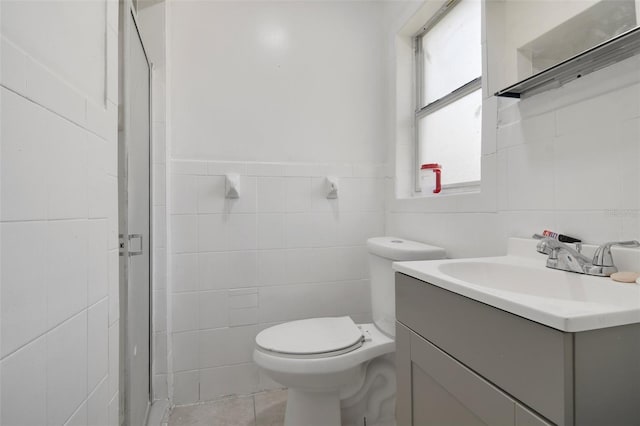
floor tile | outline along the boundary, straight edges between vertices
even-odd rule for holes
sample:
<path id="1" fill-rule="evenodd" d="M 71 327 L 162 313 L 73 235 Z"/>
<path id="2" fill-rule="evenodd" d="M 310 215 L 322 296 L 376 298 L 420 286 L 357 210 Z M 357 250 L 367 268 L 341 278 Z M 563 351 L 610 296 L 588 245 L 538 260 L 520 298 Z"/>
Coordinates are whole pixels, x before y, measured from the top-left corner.
<path id="1" fill-rule="evenodd" d="M 174 407 L 171 413 L 169 421 L 169 426 L 255 426 L 255 417 L 253 397 L 232 397 L 209 403 L 195 405 Z"/>
<path id="2" fill-rule="evenodd" d="M 287 389 L 282 390 L 275 390 L 261 393 L 254 395 L 255 400 L 256 426 L 282 426 L 284 422 L 284 418 L 287 398 Z"/>

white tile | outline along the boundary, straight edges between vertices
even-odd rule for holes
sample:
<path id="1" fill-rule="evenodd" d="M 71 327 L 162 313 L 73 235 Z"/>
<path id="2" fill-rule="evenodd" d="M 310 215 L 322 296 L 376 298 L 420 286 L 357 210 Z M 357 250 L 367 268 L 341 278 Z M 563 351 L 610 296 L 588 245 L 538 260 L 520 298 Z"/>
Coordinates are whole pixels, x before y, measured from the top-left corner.
<path id="1" fill-rule="evenodd" d="M 152 324 L 154 332 L 166 331 L 168 323 L 167 306 L 167 294 L 165 290 L 161 290 L 157 291 L 153 291 L 153 324 Z"/>
<path id="2" fill-rule="evenodd" d="M 636 84 L 625 88 L 608 92 L 584 101 L 572 104 L 557 111 L 557 135 L 564 135 L 588 132 L 591 127 L 595 127 L 608 126 L 627 119 L 637 117 L 640 113 L 640 85 Z M 586 127 L 585 123 L 590 123 Z"/>
<path id="3" fill-rule="evenodd" d="M 173 175 L 171 179 L 171 206 L 170 213 L 175 214 L 196 214 L 198 210 L 198 177 L 193 175 Z"/>
<path id="4" fill-rule="evenodd" d="M 152 201 L 154 206 L 165 205 L 166 203 L 167 184 L 166 165 L 164 164 L 152 164 Z"/>
<path id="5" fill-rule="evenodd" d="M 165 206 L 154 206 L 152 210 L 153 226 L 153 244 L 154 248 L 167 248 L 167 215 Z"/>
<path id="6" fill-rule="evenodd" d="M 106 69 L 106 77 L 105 81 L 106 87 L 106 98 L 111 102 L 118 104 L 118 68 L 119 70 L 118 61 L 119 60 L 118 53 L 118 35 L 117 28 L 110 27 L 112 28 L 107 28 L 106 47 L 107 60 Z M 111 0 L 106 0 L 108 9 L 110 6 Z"/>
<path id="7" fill-rule="evenodd" d="M 118 426 L 120 423 L 119 415 L 120 411 L 119 402 L 119 394 L 117 391 L 109 403 L 108 412 L 108 422 L 109 426 Z"/>
<path id="8" fill-rule="evenodd" d="M 200 361 L 199 340 L 199 332 L 195 331 L 191 332 L 174 333 L 172 336 L 173 346 L 172 352 L 173 354 L 173 367 L 174 371 L 182 371 L 191 370 L 199 368 Z"/>
<path id="9" fill-rule="evenodd" d="M 110 204 L 118 201 L 108 196 L 110 190 L 109 185 L 110 181 L 107 171 L 111 148 L 110 143 L 99 137 L 89 132 L 86 132 L 88 150 L 87 155 L 88 167 L 86 181 L 86 185 L 88 193 L 88 215 L 92 218 L 103 218 L 107 217 L 109 213 Z"/>
<path id="10" fill-rule="evenodd" d="M 153 394 L 154 401 L 163 400 L 169 400 L 168 393 L 168 387 L 167 374 L 155 374 L 152 379 L 152 387 L 154 395 Z"/>
<path id="11" fill-rule="evenodd" d="M 338 218 L 333 213 L 310 213 L 310 221 L 308 228 L 310 240 L 309 242 L 311 247 L 327 247 L 336 245 L 338 224 Z"/>
<path id="12" fill-rule="evenodd" d="M 116 143 L 117 139 L 117 107 L 109 99 L 105 104 L 97 103 L 87 99 L 86 104 L 86 118 L 87 128 L 97 135 L 111 143 Z"/>
<path id="13" fill-rule="evenodd" d="M 92 220 L 88 222 L 88 249 L 87 253 L 88 259 L 88 303 L 92 304 L 108 295 L 108 264 L 107 237 L 107 224 L 106 220 Z"/>
<path id="14" fill-rule="evenodd" d="M 90 307 L 88 311 L 88 389 L 91 392 L 108 374 L 109 333 L 108 320 L 108 299 L 104 300 Z"/>
<path id="15" fill-rule="evenodd" d="M 2 37 L 0 40 L 0 76 L 2 85 L 11 89 L 21 94 L 25 94 L 26 84 L 25 72 L 26 62 L 26 55 L 16 47 L 13 43 L 9 42 L 6 38 Z"/>
<path id="16" fill-rule="evenodd" d="M 3 408 L 0 412 L 0 424 L 7 425 L 41 426 L 48 423 L 46 389 L 46 337 L 41 337 L 8 357 L 4 358 L 0 363 L 0 404 Z"/>
<path id="17" fill-rule="evenodd" d="M 257 179 L 257 211 L 263 213 L 286 212 L 286 179 L 279 177 L 261 177 Z"/>
<path id="18" fill-rule="evenodd" d="M 96 426 L 108 426 L 108 410 L 109 406 L 108 379 L 103 380 L 89 397 L 87 403 L 88 420 L 87 425 Z"/>
<path id="19" fill-rule="evenodd" d="M 260 163 L 252 162 L 247 164 L 247 174 L 251 176 L 266 177 L 273 177 L 284 176 L 285 174 L 286 165 L 283 163 Z"/>
<path id="20" fill-rule="evenodd" d="M 219 328 L 228 326 L 228 308 L 229 302 L 226 291 L 204 291 L 198 293 L 199 305 L 199 328 L 204 329 Z"/>
<path id="21" fill-rule="evenodd" d="M 282 285 L 288 281 L 287 274 L 288 254 L 291 252 L 288 250 L 268 250 L 258 252 L 258 283 L 263 286 L 274 285 Z"/>
<path id="22" fill-rule="evenodd" d="M 62 116 L 76 123 L 85 124 L 85 101 L 81 94 L 65 83 L 53 73 L 31 57 L 27 57 L 26 64 L 26 93 L 29 98 Z"/>
<path id="23" fill-rule="evenodd" d="M 258 324 L 259 320 L 259 311 L 257 307 L 247 308 L 235 309 L 229 310 L 229 326 L 234 327 Z"/>
<path id="24" fill-rule="evenodd" d="M 120 337 L 119 328 L 119 320 L 109 326 L 109 337 L 108 360 L 109 364 L 108 371 L 108 384 L 109 396 L 113 396 L 118 392 L 119 386 L 119 335 Z"/>
<path id="25" fill-rule="evenodd" d="M 47 142 L 52 145 L 48 155 L 47 163 L 48 215 L 48 219 L 59 219 L 87 217 L 88 207 L 88 145 L 86 132 L 78 127 L 67 122 L 60 118 L 56 118 L 52 133 Z"/>
<path id="26" fill-rule="evenodd" d="M 200 290 L 206 290 L 223 289 L 245 287 L 249 287 L 253 285 L 257 282 L 258 258 L 258 253 L 254 251 L 236 251 L 230 252 L 203 253 L 199 254 L 199 274 Z"/>
<path id="27" fill-rule="evenodd" d="M 254 308 L 258 306 L 258 288 L 251 288 L 249 289 L 228 290 L 229 309 L 233 309 Z"/>
<path id="28" fill-rule="evenodd" d="M 306 212 L 311 210 L 311 178 L 301 177 L 292 177 L 286 179 L 286 212 Z"/>
<path id="29" fill-rule="evenodd" d="M 83 312 L 53 330 L 46 335 L 47 345 L 47 424 L 63 424 L 87 396 L 87 313 Z"/>
<path id="30" fill-rule="evenodd" d="M 45 264 L 45 268 L 47 287 L 47 313 L 49 326 L 55 326 L 85 308 L 87 303 L 87 280 L 88 276 L 87 257 L 87 221 L 54 221 L 47 224 L 47 248 Z"/>
<path id="31" fill-rule="evenodd" d="M 208 163 L 201 161 L 175 160 L 171 162 L 171 174 L 201 175 L 206 175 Z"/>
<path id="32" fill-rule="evenodd" d="M 171 215 L 172 253 L 195 252 L 198 250 L 198 239 L 199 235 L 198 224 L 198 217 L 191 215 Z"/>
<path id="33" fill-rule="evenodd" d="M 87 401 L 81 404 L 68 420 L 63 424 L 66 426 L 83 426 L 88 425 L 88 412 Z"/>
<path id="34" fill-rule="evenodd" d="M 163 122 L 156 122 L 152 124 L 153 138 L 153 145 L 152 149 L 153 153 L 153 162 L 156 164 L 165 164 L 167 159 L 166 152 L 166 124 Z"/>
<path id="35" fill-rule="evenodd" d="M 199 289 L 198 280 L 198 254 L 194 253 L 190 253 L 186 254 L 175 254 L 171 256 L 172 262 L 172 292 L 193 291 Z"/>
<path id="36" fill-rule="evenodd" d="M 154 290 L 163 290 L 167 288 L 167 257 L 165 248 L 155 248 L 153 254 L 153 270 L 152 285 Z"/>
<path id="37" fill-rule="evenodd" d="M 267 249 L 282 248 L 286 247 L 285 234 L 285 214 L 279 213 L 261 213 L 257 215 L 257 239 L 258 249 Z"/>
<path id="38" fill-rule="evenodd" d="M 621 172 L 617 158 L 620 145 L 615 127 L 593 129 L 589 134 L 564 136 L 556 139 L 554 164 L 556 209 L 605 209 L 621 207 L 622 191 Z"/>
<path id="39" fill-rule="evenodd" d="M 366 248 L 362 246 L 354 247 L 336 248 L 332 249 L 334 251 L 336 260 L 336 274 L 335 279 L 340 281 L 351 280 L 358 280 L 368 278 L 368 254 Z"/>
<path id="40" fill-rule="evenodd" d="M 640 171 L 638 165 L 640 158 L 640 144 L 637 143 L 640 138 L 640 119 L 634 119 L 623 122 L 619 128 L 618 160 L 620 165 L 622 199 L 621 208 L 628 209 L 640 209 Z"/>
<path id="41" fill-rule="evenodd" d="M 198 176 L 197 184 L 198 206 L 198 213 L 223 213 L 225 210 L 225 176 Z"/>
<path id="42" fill-rule="evenodd" d="M 179 293 L 173 294 L 171 299 L 172 311 L 172 330 L 175 332 L 197 330 L 199 327 L 199 306 L 200 292 L 191 292 L 189 293 Z"/>
<path id="43" fill-rule="evenodd" d="M 233 173 L 241 175 L 251 175 L 247 170 L 247 164 L 242 162 L 211 162 L 208 164 L 207 173 L 210 175 L 216 175 L 221 176 L 225 175 L 229 173 Z"/>
<path id="44" fill-rule="evenodd" d="M 108 284 L 109 306 L 109 325 L 113 324 L 119 317 L 119 292 L 120 294 L 119 281 L 120 274 L 119 267 L 119 262 L 120 258 L 118 250 L 111 250 L 108 254 Z"/>
<path id="45" fill-rule="evenodd" d="M 181 404 L 194 403 L 199 400 L 199 371 L 189 371 L 187 372 L 182 372 L 174 374 L 174 388 L 173 399 L 175 404 Z"/>
<path id="46" fill-rule="evenodd" d="M 224 328 L 218 329 L 200 331 L 200 368 L 204 368 L 251 362 L 257 331 L 256 326 L 247 326 L 243 327 Z"/>
<path id="47" fill-rule="evenodd" d="M 373 237 L 384 235 L 384 213 L 379 213 L 347 213 L 341 214 L 336 225 L 336 244 L 342 246 L 347 246 L 364 245 L 367 239 Z"/>
<path id="48" fill-rule="evenodd" d="M 2 220 L 30 220 L 47 218 L 47 174 L 43 172 L 47 169 L 47 155 L 42 155 L 48 151 L 47 132 L 51 131 L 51 114 L 40 108 L 23 98 L 1 87 L 0 94 L 3 105 L 1 112 L 2 126 L 0 135 L 2 139 L 1 154 L 1 212 Z"/>
<path id="49" fill-rule="evenodd" d="M 507 181 L 508 201 L 508 209 L 513 210 L 539 210 L 552 209 L 554 205 L 553 189 L 554 185 L 554 169 L 553 165 L 554 149 L 552 141 L 533 144 L 526 144 L 513 147 L 507 150 L 507 167 L 509 177 Z"/>
<path id="50" fill-rule="evenodd" d="M 109 176 L 107 179 L 109 191 L 103 195 L 110 200 L 109 205 L 109 213 L 107 218 L 108 226 L 107 233 L 108 241 L 108 247 L 111 249 L 118 249 L 119 245 L 119 234 L 118 193 L 118 178 Z"/>
<path id="51" fill-rule="evenodd" d="M 1 278 L 0 295 L 1 307 L 0 313 L 2 338 L 1 353 L 2 357 L 42 334 L 47 329 L 46 308 L 46 297 L 45 260 L 46 222 L 27 222 L 25 223 L 3 223 L 0 228 L 2 233 L 1 246 Z"/>
<path id="52" fill-rule="evenodd" d="M 257 248 L 257 227 L 255 215 L 251 214 L 223 214 L 221 215 L 202 215 L 198 216 L 198 245 L 199 251 L 245 250 L 249 250 Z"/>
<path id="53" fill-rule="evenodd" d="M 164 374 L 168 373 L 167 352 L 167 337 L 166 333 L 162 332 L 158 332 L 153 334 L 153 355 L 152 353 L 153 361 L 153 374 Z"/>
<path id="54" fill-rule="evenodd" d="M 315 216 L 314 218 L 311 213 L 293 213 L 285 215 L 285 228 L 286 248 L 300 248 L 311 247 L 313 237 L 322 231 L 315 232 L 314 226 L 322 224 L 318 223 L 314 223 Z"/>
<path id="55" fill-rule="evenodd" d="M 200 370 L 200 397 L 202 401 L 211 400 L 226 395 L 249 394 L 255 391 L 259 383 L 258 367 L 252 363 L 250 364 L 245 364 Z"/>
<path id="56" fill-rule="evenodd" d="M 555 135 L 555 113 L 548 113 L 540 115 L 526 118 L 522 120 L 508 125 L 502 126 L 497 129 L 497 150 L 508 147 L 524 144 L 535 144 L 551 140 Z"/>

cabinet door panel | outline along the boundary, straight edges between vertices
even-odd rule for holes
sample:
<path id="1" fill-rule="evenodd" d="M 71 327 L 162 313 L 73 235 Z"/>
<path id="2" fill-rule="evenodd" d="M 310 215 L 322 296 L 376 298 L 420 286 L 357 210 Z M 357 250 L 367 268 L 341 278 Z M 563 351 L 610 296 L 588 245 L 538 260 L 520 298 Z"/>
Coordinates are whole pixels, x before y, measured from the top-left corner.
<path id="1" fill-rule="evenodd" d="M 552 426 L 552 424 L 546 421 L 538 416 L 527 409 L 516 403 L 516 426 Z"/>
<path id="2" fill-rule="evenodd" d="M 412 370 L 413 392 L 414 397 L 413 404 L 413 425 L 418 426 L 490 426 L 479 418 L 444 387 L 414 363 Z"/>
<path id="3" fill-rule="evenodd" d="M 449 425 L 472 425 L 513 426 L 515 417 L 515 402 L 505 394 L 445 353 L 414 333 L 411 333 L 411 346 L 413 406 L 413 424 L 417 426 L 435 425 L 440 426 Z"/>

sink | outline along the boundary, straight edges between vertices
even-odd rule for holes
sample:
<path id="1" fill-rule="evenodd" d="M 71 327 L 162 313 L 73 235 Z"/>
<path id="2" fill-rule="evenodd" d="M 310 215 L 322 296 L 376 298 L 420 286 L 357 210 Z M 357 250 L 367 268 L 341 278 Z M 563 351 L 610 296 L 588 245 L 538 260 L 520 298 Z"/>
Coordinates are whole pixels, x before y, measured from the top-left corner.
<path id="1" fill-rule="evenodd" d="M 441 264 L 437 267 L 442 273 L 455 279 L 491 289 L 511 292 L 538 297 L 568 300 L 582 299 L 583 289 L 576 286 L 582 277 L 577 279 L 568 274 L 557 274 L 557 271 L 526 266 L 517 264 L 517 260 L 512 263 L 508 262 L 509 258 L 506 257 L 493 262 L 485 261 L 461 261 Z"/>
<path id="2" fill-rule="evenodd" d="M 545 268 L 546 258 L 535 251 L 536 241 L 525 239 L 510 239 L 507 256 L 479 258 L 402 262 L 395 262 L 393 267 L 396 271 L 506 311 L 563 331 L 572 332 L 591 330 L 640 322 L 640 285 L 616 283 L 607 277 L 597 277 Z M 640 271 L 640 257 L 637 251 L 627 253 L 631 262 L 626 266 Z"/>

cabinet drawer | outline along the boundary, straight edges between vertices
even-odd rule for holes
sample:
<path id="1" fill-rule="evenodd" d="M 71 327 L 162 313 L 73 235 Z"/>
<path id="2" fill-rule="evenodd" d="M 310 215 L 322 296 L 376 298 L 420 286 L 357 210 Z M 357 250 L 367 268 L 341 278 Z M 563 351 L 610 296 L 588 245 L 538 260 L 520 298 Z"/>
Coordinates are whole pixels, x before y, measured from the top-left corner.
<path id="1" fill-rule="evenodd" d="M 527 405 L 533 407 L 542 415 L 561 426 L 573 424 L 573 370 L 572 366 L 573 352 L 571 335 L 544 326 L 402 274 L 396 272 L 396 295 L 397 319 L 442 350 L 483 377 L 491 378 L 493 384 Z"/>
<path id="2" fill-rule="evenodd" d="M 412 366 L 413 412 L 413 424 L 422 426 L 446 424 L 464 426 L 486 425 L 495 426 L 513 426 L 515 402 L 488 382 L 428 342 L 411 332 L 410 350 Z"/>

